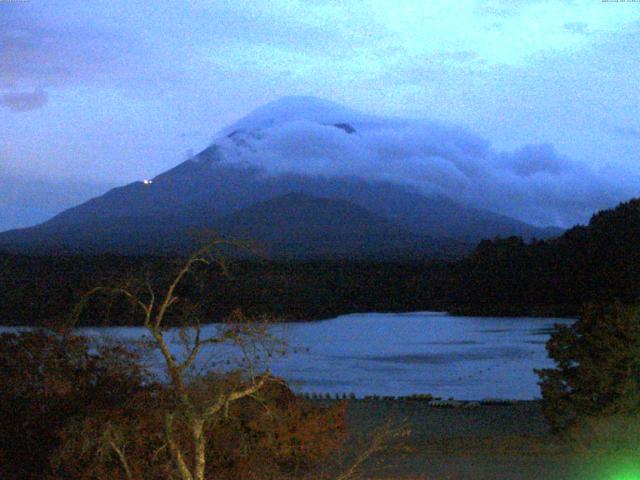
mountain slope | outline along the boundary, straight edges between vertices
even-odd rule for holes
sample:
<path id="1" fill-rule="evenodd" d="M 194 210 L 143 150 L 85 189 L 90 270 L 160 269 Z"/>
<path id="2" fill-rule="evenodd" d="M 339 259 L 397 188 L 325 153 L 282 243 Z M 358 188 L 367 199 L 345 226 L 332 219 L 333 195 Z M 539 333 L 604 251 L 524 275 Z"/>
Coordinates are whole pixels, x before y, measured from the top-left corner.
<path id="1" fill-rule="evenodd" d="M 456 244 L 416 235 L 391 224 L 381 217 L 375 216 L 365 209 L 342 200 L 319 198 L 297 193 L 292 193 L 256 204 L 224 217 L 214 222 L 214 229 L 232 238 L 258 239 L 266 246 L 270 257 L 315 258 L 343 258 L 366 257 L 384 258 L 427 255 L 440 256 L 454 251 Z"/>
<path id="2" fill-rule="evenodd" d="M 92 220 L 75 224 L 54 222 L 24 230 L 8 232 L 1 235 L 4 248 L 10 251 L 43 253 L 48 252 L 68 253 L 80 251 L 91 253 L 109 252 L 126 254 L 159 253 L 188 250 L 196 247 L 202 233 L 252 242 L 271 258 L 309 259 L 316 258 L 393 258 L 455 255 L 469 249 L 471 245 L 413 234 L 358 206 L 343 200 L 313 197 L 298 193 L 292 193 L 257 203 L 223 216 L 206 215 L 204 210 L 176 215 L 167 212 L 144 216 L 123 216 L 116 218 L 97 216 Z"/>
<path id="3" fill-rule="evenodd" d="M 544 238 L 549 237 L 544 230 L 489 212 L 463 207 L 443 197 L 425 197 L 406 187 L 382 182 L 374 183 L 355 178 L 330 178 L 293 175 L 269 176 L 255 168 L 200 161 L 189 161 L 155 178 L 150 186 L 140 182 L 111 190 L 104 195 L 64 212 L 45 223 L 32 228 L 0 233 L 0 248 L 16 251 L 106 251 L 135 252 L 175 250 L 185 243 L 177 240 L 186 232 L 215 226 L 215 220 L 267 200 L 296 192 L 320 198 L 331 198 L 349 203 L 417 238 L 423 237 L 433 244 L 436 239 L 449 240 L 455 244 L 453 251 L 460 252 L 460 244 L 468 244 L 469 248 L 483 238 L 514 235 Z M 269 212 L 264 207 L 258 210 L 264 215 L 263 221 L 269 221 Z M 281 224 L 283 243 L 287 236 L 286 225 Z M 317 229 L 317 223 L 306 224 L 308 230 Z M 426 248 L 431 251 L 442 250 L 438 248 Z M 232 227 L 231 221 L 224 226 Z"/>
<path id="4" fill-rule="evenodd" d="M 392 250 L 403 244 L 410 252 L 417 238 L 422 242 L 421 251 L 441 251 L 442 242 L 450 242 L 456 252 L 465 244 L 469 247 L 484 238 L 517 235 L 526 238 L 545 238 L 560 233 L 559 229 L 542 229 L 502 215 L 456 202 L 436 192 L 428 193 L 385 176 L 360 175 L 358 169 L 369 164 L 368 158 L 342 159 L 340 153 L 374 140 L 378 128 L 402 128 L 401 122 L 383 123 L 378 118 L 354 112 L 329 102 L 303 97 L 291 97 L 263 106 L 221 132 L 214 143 L 194 157 L 146 182 L 137 182 L 111 190 L 105 194 L 68 210 L 35 227 L 0 233 L 0 248 L 27 252 L 78 251 L 160 252 L 184 248 L 186 232 L 218 226 L 225 232 L 242 233 L 229 218 L 249 226 L 248 217 L 253 217 L 253 229 L 246 229 L 247 236 L 268 237 L 271 243 L 293 247 L 287 222 L 272 222 L 283 209 L 305 199 L 286 196 L 295 193 L 314 198 L 314 214 L 294 220 L 299 231 L 330 234 L 332 226 L 328 221 L 332 215 L 338 215 L 337 204 L 326 200 L 340 201 L 361 222 L 347 222 L 344 228 L 353 228 L 351 237 L 344 231 L 338 237 L 346 244 L 328 240 L 322 248 L 318 239 L 306 244 L 313 251 L 342 255 L 354 248 L 352 240 L 369 228 L 372 245 L 380 242 L 375 238 L 392 238 L 381 233 L 386 228 L 402 233 Z M 459 148 L 482 149 L 473 138 L 462 138 Z M 380 155 L 400 155 L 393 151 L 385 152 L 383 145 Z M 342 167 L 338 170 L 324 168 L 336 164 Z M 453 142 L 441 131 L 444 141 Z M 268 203 L 281 196 L 280 203 Z M 261 229 L 260 225 L 269 226 L 270 230 Z"/>

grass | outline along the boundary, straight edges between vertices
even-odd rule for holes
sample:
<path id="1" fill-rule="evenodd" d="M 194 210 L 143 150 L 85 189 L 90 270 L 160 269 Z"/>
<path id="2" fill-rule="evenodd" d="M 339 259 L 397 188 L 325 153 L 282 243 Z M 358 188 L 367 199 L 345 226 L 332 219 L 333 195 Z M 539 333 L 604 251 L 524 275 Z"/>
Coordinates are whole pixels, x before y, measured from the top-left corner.
<path id="1" fill-rule="evenodd" d="M 554 437 L 548 430 L 537 402 L 518 402 L 511 405 L 483 405 L 472 409 L 432 407 L 423 402 L 356 400 L 349 402 L 348 419 L 353 434 L 365 439 L 375 428 L 391 416 L 406 421 L 411 433 L 401 441 L 389 446 L 386 452 L 368 464 L 365 478 L 384 480 L 485 480 L 556 480 L 591 479 L 595 460 L 584 461 L 567 442 Z"/>

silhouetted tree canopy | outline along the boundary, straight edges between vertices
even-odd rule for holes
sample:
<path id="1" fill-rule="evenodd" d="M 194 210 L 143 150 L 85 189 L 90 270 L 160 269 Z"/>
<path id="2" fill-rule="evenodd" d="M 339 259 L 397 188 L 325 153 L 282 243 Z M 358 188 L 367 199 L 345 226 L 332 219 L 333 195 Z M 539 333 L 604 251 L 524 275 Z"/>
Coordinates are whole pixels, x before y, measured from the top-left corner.
<path id="1" fill-rule="evenodd" d="M 554 430 L 563 430 L 583 420 L 596 417 L 637 414 L 640 408 L 640 308 L 621 304 L 617 302 L 611 305 L 590 305 L 583 310 L 579 320 L 570 326 L 557 326 L 547 345 L 547 351 L 556 364 L 555 368 L 539 370 L 544 414 Z"/>

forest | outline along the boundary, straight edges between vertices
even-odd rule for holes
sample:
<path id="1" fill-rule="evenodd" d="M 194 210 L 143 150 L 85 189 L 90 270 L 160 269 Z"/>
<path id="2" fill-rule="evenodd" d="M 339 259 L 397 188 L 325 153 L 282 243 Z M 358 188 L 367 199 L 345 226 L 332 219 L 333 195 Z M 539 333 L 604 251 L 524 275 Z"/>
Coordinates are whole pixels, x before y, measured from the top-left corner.
<path id="1" fill-rule="evenodd" d="M 640 267 L 640 199 L 633 199 L 614 208 L 596 213 L 586 225 L 573 227 L 557 238 L 527 242 L 518 237 L 483 240 L 468 257 L 457 260 L 417 260 L 375 261 L 321 260 L 302 262 L 269 261 L 268 257 L 233 261 L 223 270 L 204 267 L 197 283 L 186 281 L 179 292 L 181 296 L 198 303 L 211 321 L 220 321 L 239 308 L 253 315 L 266 315 L 288 321 L 323 319 L 354 312 L 394 312 L 429 310 L 445 311 L 465 315 L 518 316 L 528 315 L 574 317 L 586 302 L 619 300 L 624 303 L 634 303 L 640 294 L 640 279 L 637 274 Z M 6 325 L 54 325 L 64 321 L 86 292 L 96 286 L 111 286 L 142 277 L 151 278 L 160 285 L 167 281 L 176 259 L 146 256 L 36 256 L 0 254 L 0 323 Z M 126 305 L 109 302 L 109 308 L 95 307 L 84 314 L 81 323 L 97 325 L 122 325 L 136 322 Z"/>

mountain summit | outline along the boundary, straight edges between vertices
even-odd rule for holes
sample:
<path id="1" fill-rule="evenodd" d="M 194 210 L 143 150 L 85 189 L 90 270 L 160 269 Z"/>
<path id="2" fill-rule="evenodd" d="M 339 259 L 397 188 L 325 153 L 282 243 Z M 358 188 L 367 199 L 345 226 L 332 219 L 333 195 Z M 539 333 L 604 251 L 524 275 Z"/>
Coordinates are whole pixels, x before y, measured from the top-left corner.
<path id="1" fill-rule="evenodd" d="M 370 121 L 376 118 L 352 110 L 330 101 L 308 96 L 287 96 L 266 104 L 256 109 L 237 122 L 222 130 L 221 135 L 226 135 L 239 130 L 254 131 L 275 125 L 293 122 L 312 122 L 320 124 L 337 124 L 348 121 L 363 122 Z"/>
<path id="2" fill-rule="evenodd" d="M 557 233 L 557 229 L 544 229 L 455 200 L 446 194 L 452 185 L 462 192 L 466 181 L 478 170 L 476 163 L 463 164 L 462 154 L 481 156 L 487 147 L 473 135 L 461 135 L 454 129 L 433 124 L 421 124 L 419 129 L 403 120 L 389 120 L 359 113 L 331 102 L 310 97 L 286 97 L 261 107 L 217 134 L 214 142 L 197 155 L 148 181 L 131 183 L 70 209 L 35 227 L 0 233 L 0 249 L 31 252 L 76 252 L 160 253 L 191 248 L 190 234 L 202 229 L 216 230 L 220 235 L 261 241 L 272 255 L 293 258 L 328 257 L 386 257 L 460 254 L 484 238 L 513 235 L 543 238 Z M 457 173 L 444 164 L 449 157 Z M 392 144 L 389 137 L 403 140 Z M 416 151 L 424 156 L 416 161 Z"/>

